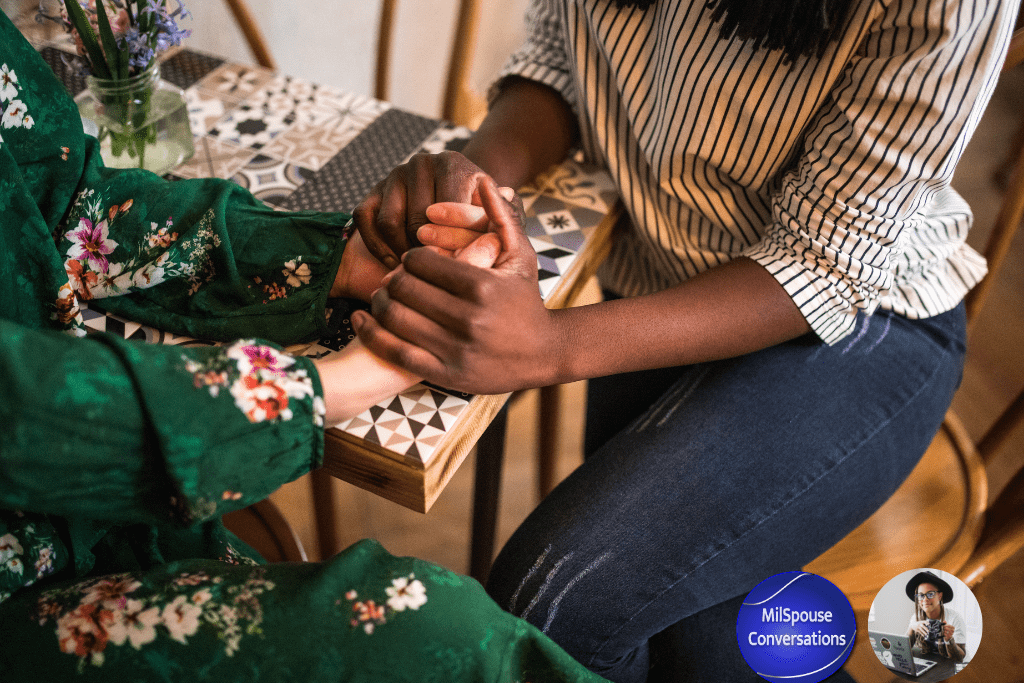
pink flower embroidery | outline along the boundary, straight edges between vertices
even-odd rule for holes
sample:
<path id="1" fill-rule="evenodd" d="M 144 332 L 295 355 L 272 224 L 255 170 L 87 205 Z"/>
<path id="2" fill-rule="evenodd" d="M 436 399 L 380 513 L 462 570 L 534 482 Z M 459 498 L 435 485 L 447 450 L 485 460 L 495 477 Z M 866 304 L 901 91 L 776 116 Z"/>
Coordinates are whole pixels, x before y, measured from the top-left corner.
<path id="1" fill-rule="evenodd" d="M 141 586 L 141 582 L 133 580 L 129 577 L 123 578 L 112 577 L 108 579 L 104 579 L 83 589 L 85 596 L 82 601 L 84 604 L 99 603 L 110 609 L 122 609 L 127 601 L 126 595 L 134 591 Z"/>
<path id="2" fill-rule="evenodd" d="M 68 258 L 79 260 L 85 259 L 96 264 L 102 272 L 106 272 L 109 265 L 107 257 L 119 244 L 115 241 L 108 239 L 108 226 L 105 220 L 95 225 L 88 218 L 80 218 L 78 229 L 67 234 L 67 238 L 72 244 L 67 253 Z"/>
<path id="3" fill-rule="evenodd" d="M 254 374 L 269 375 L 276 377 L 284 377 L 287 368 L 294 364 L 294 359 L 268 346 L 250 345 L 237 345 L 230 348 L 226 354 L 237 361 L 239 372 L 244 375 L 250 375 Z"/>

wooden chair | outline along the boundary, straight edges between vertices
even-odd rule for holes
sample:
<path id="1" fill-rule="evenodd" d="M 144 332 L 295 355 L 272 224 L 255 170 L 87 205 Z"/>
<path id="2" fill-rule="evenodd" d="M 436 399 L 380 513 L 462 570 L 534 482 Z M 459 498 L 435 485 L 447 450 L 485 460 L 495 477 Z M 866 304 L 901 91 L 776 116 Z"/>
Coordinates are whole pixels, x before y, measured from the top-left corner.
<path id="1" fill-rule="evenodd" d="M 996 454 L 1024 419 L 1024 391 L 1020 392 L 982 437 L 973 441 L 952 409 L 947 414 L 938 434 L 914 471 L 884 506 L 835 546 L 804 568 L 833 582 L 848 596 L 857 618 L 859 632 L 866 633 L 868 612 L 874 597 L 887 581 L 905 571 L 926 567 L 951 572 L 972 588 L 981 583 L 993 570 L 1024 547 L 1024 454 L 1013 452 Z M 985 253 L 990 272 L 966 299 L 969 330 L 973 327 L 1005 260 L 1014 234 L 1024 218 L 1024 150 L 1019 149 Z M 845 669 L 861 681 L 880 680 L 876 660 L 865 638 L 858 638 Z M 1024 29 L 1017 29 L 1002 73 L 1024 62 Z M 990 504 L 989 471 L 1000 470 L 1008 482 Z"/>
<path id="2" fill-rule="evenodd" d="M 986 471 L 993 463 L 998 449 L 1024 419 L 1024 394 L 1023 390 L 983 436 L 974 443 L 952 409 L 947 415 L 940 430 L 916 469 L 885 505 L 833 548 L 805 568 L 829 578 L 847 594 L 855 608 L 869 606 L 878 590 L 891 576 L 916 567 L 931 567 L 954 573 L 969 585 L 977 584 L 995 567 L 1024 546 L 1024 457 L 1014 453 L 1014 475 L 990 506 Z M 1024 216 L 1024 159 L 1018 158 L 985 252 L 990 274 L 967 297 L 968 328 L 974 323 L 1003 264 L 1014 235 Z M 1024 61 L 1024 28 L 1014 34 L 1014 46 L 1005 64 L 1004 72 Z M 920 542 L 923 529 L 928 529 L 928 543 Z"/>
<path id="3" fill-rule="evenodd" d="M 225 515 L 223 519 L 226 527 L 256 551 L 269 562 L 308 562 L 307 554 L 298 537 L 276 505 L 269 498 L 255 504 Z"/>
<path id="4" fill-rule="evenodd" d="M 251 52 L 259 65 L 267 69 L 276 70 L 277 66 L 262 32 L 246 0 L 224 0 L 242 32 Z"/>
<path id="5" fill-rule="evenodd" d="M 470 125 L 482 109 L 480 100 L 468 85 L 480 14 L 480 0 L 460 0 L 453 36 L 452 47 L 447 70 L 441 114 L 443 118 L 459 125 Z M 382 0 L 375 65 L 374 86 L 374 98 L 387 101 L 390 91 L 391 59 L 398 0 Z M 273 70 L 277 67 L 266 40 L 246 0 L 225 0 L 259 66 Z"/>
<path id="6" fill-rule="evenodd" d="M 453 35 L 452 45 L 445 80 L 441 117 L 458 125 L 472 125 L 484 106 L 469 85 L 469 79 L 478 30 L 480 14 L 480 0 L 460 0 Z M 375 68 L 374 98 L 387 101 L 390 93 L 391 55 L 398 0 L 382 0 Z"/>

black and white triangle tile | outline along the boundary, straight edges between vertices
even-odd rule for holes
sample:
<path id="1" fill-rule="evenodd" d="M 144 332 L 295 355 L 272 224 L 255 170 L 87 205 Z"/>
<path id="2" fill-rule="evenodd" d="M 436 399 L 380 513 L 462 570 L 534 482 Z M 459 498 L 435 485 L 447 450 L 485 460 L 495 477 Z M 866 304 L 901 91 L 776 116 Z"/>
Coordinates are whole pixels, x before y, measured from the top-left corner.
<path id="1" fill-rule="evenodd" d="M 428 463 L 445 437 L 468 405 L 468 400 L 461 396 L 455 396 L 421 384 L 417 384 L 389 401 L 374 406 L 357 416 L 337 425 L 339 429 L 394 452 Z"/>

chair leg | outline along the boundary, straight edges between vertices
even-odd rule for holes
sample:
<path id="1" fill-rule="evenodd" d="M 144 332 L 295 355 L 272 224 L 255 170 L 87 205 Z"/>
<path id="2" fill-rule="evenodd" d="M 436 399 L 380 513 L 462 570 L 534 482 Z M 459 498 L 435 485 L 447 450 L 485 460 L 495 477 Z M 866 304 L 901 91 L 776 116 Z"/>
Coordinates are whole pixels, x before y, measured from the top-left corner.
<path id="1" fill-rule="evenodd" d="M 339 551 L 338 533 L 335 512 L 337 508 L 332 476 L 321 467 L 310 472 L 311 493 L 317 536 L 318 547 L 321 561 L 327 560 Z"/>
<path id="2" fill-rule="evenodd" d="M 507 404 L 499 412 L 478 441 L 477 447 L 470 546 L 470 565 L 469 574 L 482 583 L 486 581 L 494 554 L 498 516 L 499 496 L 503 463 L 508 410 Z"/>

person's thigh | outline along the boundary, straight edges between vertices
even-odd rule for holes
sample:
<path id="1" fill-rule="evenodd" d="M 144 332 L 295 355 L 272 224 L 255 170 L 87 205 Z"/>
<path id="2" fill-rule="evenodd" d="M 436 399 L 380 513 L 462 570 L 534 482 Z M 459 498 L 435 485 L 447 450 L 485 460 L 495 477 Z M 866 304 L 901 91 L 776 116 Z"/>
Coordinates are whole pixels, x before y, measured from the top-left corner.
<path id="1" fill-rule="evenodd" d="M 393 557 L 374 542 L 362 541 L 326 562 L 238 566 L 212 560 L 184 560 L 142 571 L 64 582 L 38 591 L 27 590 L 0 604 L 0 678 L 6 683 L 45 681 L 190 681 L 242 682 L 273 681 L 407 681 L 411 683 L 503 680 L 596 683 L 597 679 L 531 626 L 499 609 L 476 581 L 413 558 Z"/>
<path id="2" fill-rule="evenodd" d="M 510 539 L 492 569 L 487 589 L 500 605 L 537 625 L 584 664 L 616 681 L 644 680 L 647 668 L 647 640 L 672 624 L 748 591 L 768 575 L 801 567 L 835 543 L 884 502 L 915 465 L 940 424 L 962 373 L 964 316 L 961 310 L 916 323 L 883 312 L 861 322 L 855 334 L 831 348 L 805 338 L 737 359 L 680 369 L 678 380 L 649 409 L 600 448 L 538 507 Z"/>

